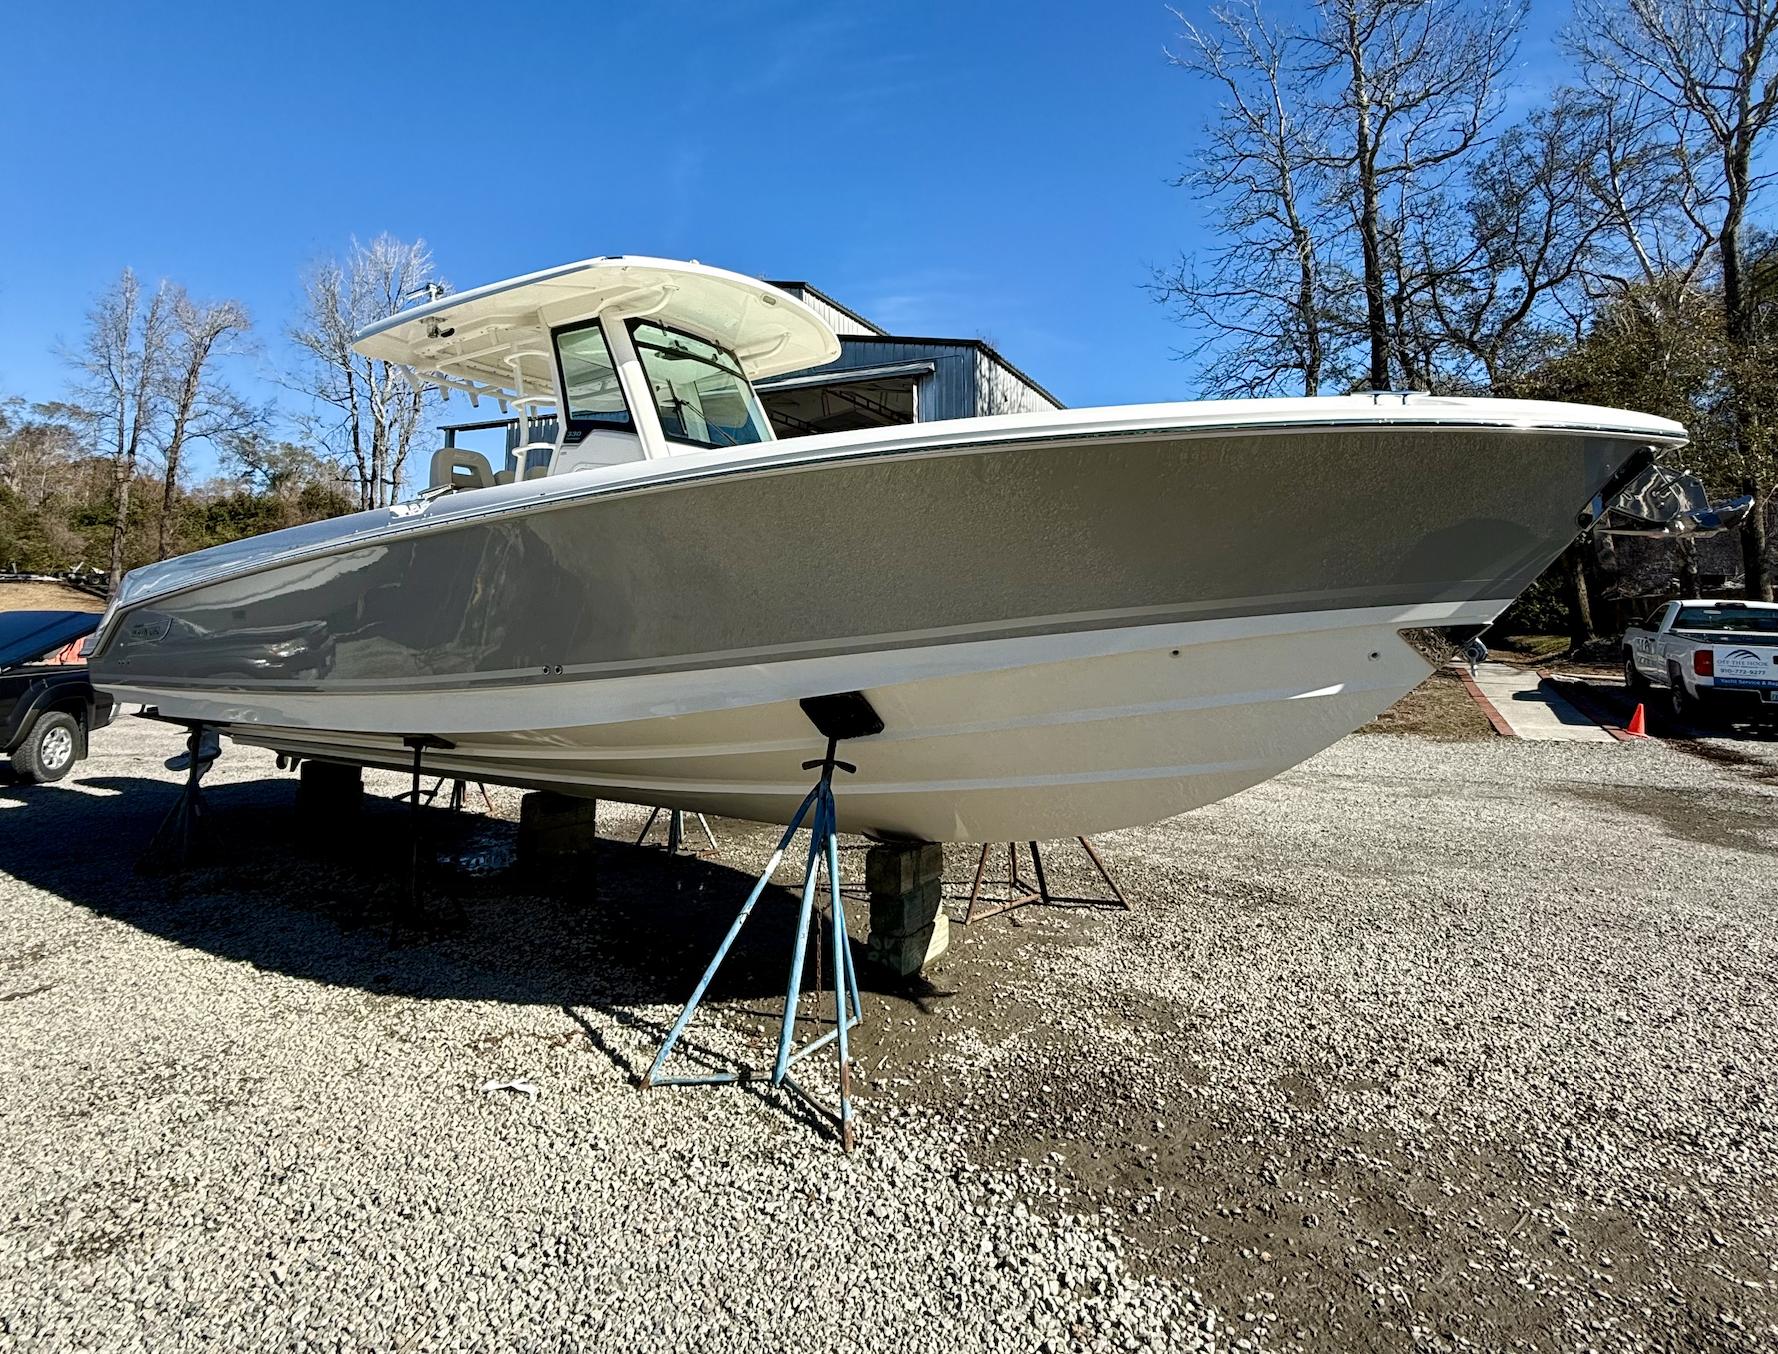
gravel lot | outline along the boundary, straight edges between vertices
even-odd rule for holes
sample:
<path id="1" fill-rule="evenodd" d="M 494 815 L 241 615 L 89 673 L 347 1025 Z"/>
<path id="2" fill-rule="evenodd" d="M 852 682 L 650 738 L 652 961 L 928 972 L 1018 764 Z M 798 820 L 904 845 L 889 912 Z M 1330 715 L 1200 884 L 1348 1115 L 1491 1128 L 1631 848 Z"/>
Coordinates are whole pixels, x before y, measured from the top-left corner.
<path id="1" fill-rule="evenodd" d="M 1778 1347 L 1778 1060 L 1772 1036 L 1778 1009 L 1778 752 L 1752 740 L 1704 756 L 1686 748 L 1356 736 L 1281 779 L 1189 817 L 1100 839 L 1136 910 L 1028 909 L 962 930 L 928 984 L 865 994 L 861 1150 L 849 1160 L 797 1104 L 755 1087 L 637 1092 L 636 1080 L 771 843 L 760 829 L 717 823 L 731 862 L 679 862 L 623 844 L 641 815 L 603 809 L 609 843 L 578 877 L 525 882 L 506 874 L 517 793 L 493 791 L 498 819 L 430 817 L 448 861 L 428 895 L 468 913 L 465 933 L 388 944 L 405 810 L 373 800 L 360 838 L 303 841 L 269 755 L 230 748 L 211 779 L 220 838 L 208 864 L 178 879 L 141 878 L 130 869 L 170 798 L 176 731 L 126 718 L 101 737 L 75 784 L 0 788 L 0 1347 L 28 1349 L 1224 1349 L 1745 1349 Z M 694 1034 L 700 1045 L 766 1059 L 763 1031 L 782 979 L 789 906 L 764 903 Z M 1092 876 L 1060 845 L 1045 860 L 1064 887 L 1087 892 Z M 537 1083 L 537 1097 L 480 1088 L 516 1077 Z M 947 872 L 966 890 L 974 853 L 956 851 Z"/>

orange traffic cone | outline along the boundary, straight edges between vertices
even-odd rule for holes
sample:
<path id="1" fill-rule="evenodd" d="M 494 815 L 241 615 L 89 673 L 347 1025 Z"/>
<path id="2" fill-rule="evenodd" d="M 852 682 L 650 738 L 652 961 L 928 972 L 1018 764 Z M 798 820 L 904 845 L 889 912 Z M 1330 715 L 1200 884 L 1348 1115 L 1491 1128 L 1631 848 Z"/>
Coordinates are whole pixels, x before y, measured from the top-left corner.
<path id="1" fill-rule="evenodd" d="M 1632 737 L 1647 737 L 1645 721 L 1645 711 L 1643 703 L 1638 703 L 1626 729 L 1627 734 Z"/>

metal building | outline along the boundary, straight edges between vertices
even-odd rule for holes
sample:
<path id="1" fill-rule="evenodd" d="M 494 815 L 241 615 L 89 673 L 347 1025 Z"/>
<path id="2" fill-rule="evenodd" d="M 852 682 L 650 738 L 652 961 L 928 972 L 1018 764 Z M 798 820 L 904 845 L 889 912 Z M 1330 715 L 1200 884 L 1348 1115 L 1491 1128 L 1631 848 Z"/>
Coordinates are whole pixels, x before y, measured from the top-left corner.
<path id="1" fill-rule="evenodd" d="M 892 335 L 803 281 L 776 281 L 771 283 L 815 309 L 841 337 L 842 356 L 825 366 L 757 383 L 757 388 L 780 437 L 927 421 L 1062 408 L 1061 402 L 981 340 Z"/>
<path id="2" fill-rule="evenodd" d="M 780 438 L 909 423 L 1063 408 L 1062 403 L 981 339 L 894 336 L 802 280 L 769 283 L 810 306 L 835 330 L 843 345 L 839 359 L 825 366 L 759 382 L 756 387 Z M 446 446 L 457 445 L 459 435 L 503 430 L 508 454 L 519 442 L 516 418 L 443 425 Z M 554 440 L 556 419 L 546 414 L 530 419 L 531 440 Z M 532 452 L 532 469 L 544 459 Z"/>

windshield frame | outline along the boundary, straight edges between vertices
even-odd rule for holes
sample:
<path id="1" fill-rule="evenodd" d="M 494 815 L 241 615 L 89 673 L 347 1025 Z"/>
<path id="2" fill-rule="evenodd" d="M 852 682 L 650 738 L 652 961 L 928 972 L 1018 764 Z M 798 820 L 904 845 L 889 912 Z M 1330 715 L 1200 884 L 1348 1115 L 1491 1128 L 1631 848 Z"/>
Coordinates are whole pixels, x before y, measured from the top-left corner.
<path id="1" fill-rule="evenodd" d="M 558 415 L 564 443 L 578 442 L 593 431 L 638 432 L 636 421 L 609 336 L 602 321 L 596 317 L 555 327 L 550 330 L 551 350 L 556 366 L 559 390 Z M 598 333 L 610 364 L 618 395 L 623 405 L 622 421 L 618 420 L 614 410 L 611 416 L 573 419 L 568 375 L 561 340 L 592 329 Z"/>
<path id="2" fill-rule="evenodd" d="M 657 318 L 642 316 L 629 320 L 625 329 L 641 368 L 649 398 L 654 408 L 663 438 L 668 442 L 710 450 L 718 450 L 758 445 L 776 440 L 776 435 L 759 395 L 734 352 L 712 338 L 661 321 Z M 677 435 L 668 428 L 669 410 L 663 409 L 655 388 L 655 373 L 650 364 L 650 353 L 692 361 L 735 379 L 744 391 L 752 423 L 763 434 L 752 441 L 713 441 L 696 438 L 683 431 Z M 722 360 L 714 360 L 693 350 L 674 352 L 640 338 L 638 331 L 643 325 L 709 348 Z"/>

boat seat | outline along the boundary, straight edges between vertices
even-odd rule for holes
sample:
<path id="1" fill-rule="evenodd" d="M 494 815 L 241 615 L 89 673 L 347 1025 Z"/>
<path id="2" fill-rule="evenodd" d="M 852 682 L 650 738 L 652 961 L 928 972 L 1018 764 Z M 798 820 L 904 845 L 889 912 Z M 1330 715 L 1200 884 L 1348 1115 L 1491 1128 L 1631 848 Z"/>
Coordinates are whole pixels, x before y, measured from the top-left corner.
<path id="1" fill-rule="evenodd" d="M 431 459 L 429 475 L 429 487 L 433 489 L 448 488 L 463 490 L 489 487 L 497 482 L 487 457 L 468 449 L 447 446 L 434 452 Z"/>
<path id="2" fill-rule="evenodd" d="M 555 449 L 555 443 L 546 441 L 530 441 L 509 451 L 508 455 L 516 465 L 523 465 L 528 468 L 523 478 L 528 480 L 546 477 L 550 471 L 550 465 Z M 514 469 L 504 469 L 494 475 L 493 482 L 501 485 L 513 483 L 515 478 Z M 540 463 L 533 465 L 532 460 L 540 457 Z"/>

